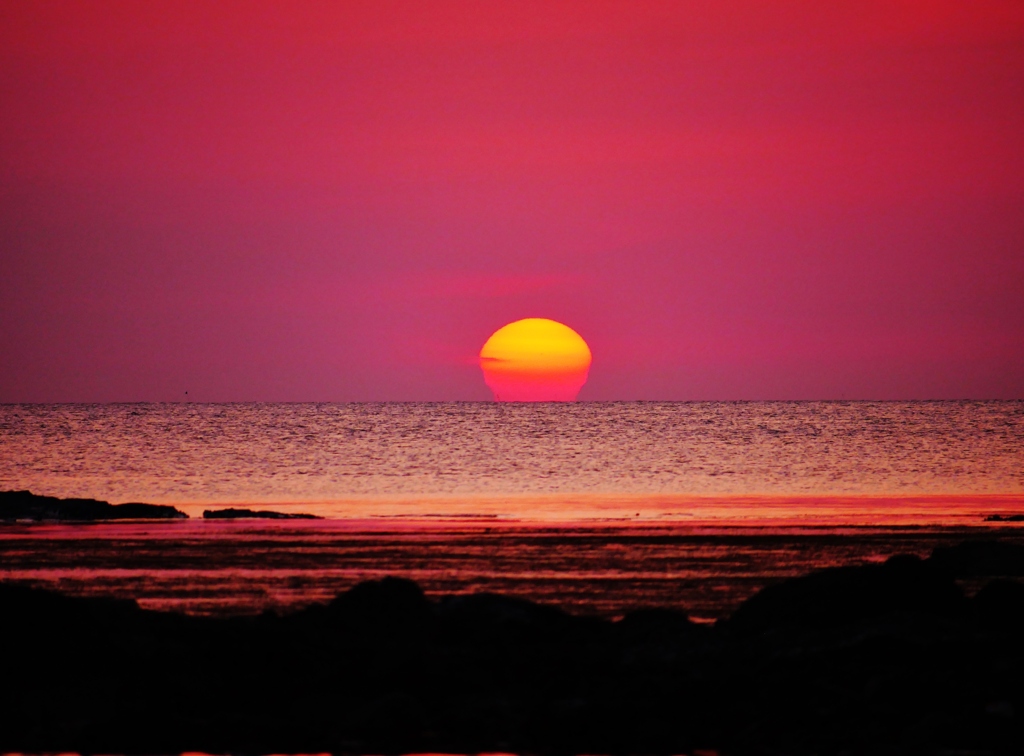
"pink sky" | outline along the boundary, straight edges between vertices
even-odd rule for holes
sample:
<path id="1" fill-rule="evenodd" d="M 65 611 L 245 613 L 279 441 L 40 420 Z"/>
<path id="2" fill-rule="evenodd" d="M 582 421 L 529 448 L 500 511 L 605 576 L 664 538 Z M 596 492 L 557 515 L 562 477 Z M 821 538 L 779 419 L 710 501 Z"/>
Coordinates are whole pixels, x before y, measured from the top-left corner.
<path id="1" fill-rule="evenodd" d="M 491 332 L 516 318 L 547 317 L 567 323 L 587 340 L 595 357 L 583 399 L 1024 398 L 1024 2 L 589 2 L 61 3 L 1 0 L 0 25 L 0 401 L 178 400 L 319 400 L 489 400 L 475 356 Z"/>

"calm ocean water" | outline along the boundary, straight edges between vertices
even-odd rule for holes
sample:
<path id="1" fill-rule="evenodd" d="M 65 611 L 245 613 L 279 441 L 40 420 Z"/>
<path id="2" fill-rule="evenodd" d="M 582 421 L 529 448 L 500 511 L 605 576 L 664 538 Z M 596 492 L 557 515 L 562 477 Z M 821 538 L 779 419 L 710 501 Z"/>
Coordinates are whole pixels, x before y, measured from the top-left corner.
<path id="1" fill-rule="evenodd" d="M 965 539 L 998 537 L 1024 542 L 1024 529 L 1009 523 L 985 523 L 983 514 L 1024 512 L 1024 402 L 800 403 L 358 404 L 254 404 L 0 405 L 0 489 L 23 488 L 50 495 L 178 504 L 194 519 L 168 523 L 12 524 L 0 526 L 0 577 L 78 593 L 133 597 L 145 606 L 214 614 L 291 608 L 328 598 L 362 580 L 397 574 L 415 579 L 431 594 L 493 590 L 610 617 L 640 605 L 674 606 L 705 620 L 719 618 L 766 583 L 828 565 L 876 561 L 898 552 L 928 553 L 933 547 Z M 329 517 L 318 521 L 202 521 L 203 508 L 244 503 L 312 511 Z"/>
<path id="2" fill-rule="evenodd" d="M 0 405 L 0 488 L 26 488 L 49 495 L 93 497 L 113 501 L 182 502 L 280 502 L 339 501 L 370 497 L 491 496 L 565 494 L 793 495 L 968 494 L 1024 492 L 1024 401 L 1004 402 L 596 403 L 552 404 L 441 403 L 350 404 L 226 404 Z"/>

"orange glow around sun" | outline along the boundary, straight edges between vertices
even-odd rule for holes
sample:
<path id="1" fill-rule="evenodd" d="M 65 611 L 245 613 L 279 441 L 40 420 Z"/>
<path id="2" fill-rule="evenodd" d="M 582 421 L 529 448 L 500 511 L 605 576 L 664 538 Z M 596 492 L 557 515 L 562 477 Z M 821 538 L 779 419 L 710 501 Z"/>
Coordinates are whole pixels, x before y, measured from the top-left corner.
<path id="1" fill-rule="evenodd" d="M 541 318 L 527 318 L 509 324 L 496 331 L 485 343 L 480 353 L 480 362 L 485 381 L 498 401 L 574 401 L 587 378 L 592 359 L 590 349 L 582 337 L 569 327 L 552 320 Z"/>

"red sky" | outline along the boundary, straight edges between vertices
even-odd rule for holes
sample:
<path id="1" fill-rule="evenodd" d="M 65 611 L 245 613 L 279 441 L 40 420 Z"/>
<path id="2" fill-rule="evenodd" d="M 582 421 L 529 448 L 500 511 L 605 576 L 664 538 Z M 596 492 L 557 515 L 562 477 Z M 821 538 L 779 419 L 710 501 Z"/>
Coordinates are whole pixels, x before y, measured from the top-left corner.
<path id="1" fill-rule="evenodd" d="M 543 316 L 565 322 L 586 338 L 595 358 L 582 399 L 1024 398 L 1024 3 L 1019 2 L 541 2 L 29 2 L 2 0 L 0 18 L 0 401 L 176 400 L 319 400 L 434 400 L 491 398 L 474 358 L 491 332 L 514 319 Z"/>

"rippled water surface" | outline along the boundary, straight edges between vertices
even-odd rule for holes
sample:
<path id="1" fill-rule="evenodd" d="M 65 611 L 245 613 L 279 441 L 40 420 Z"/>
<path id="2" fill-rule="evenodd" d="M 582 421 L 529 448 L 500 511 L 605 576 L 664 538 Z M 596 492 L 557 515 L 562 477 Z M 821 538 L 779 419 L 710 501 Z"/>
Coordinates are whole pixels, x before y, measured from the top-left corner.
<path id="1" fill-rule="evenodd" d="M 1024 493 L 1024 402 L 588 403 L 564 404 L 421 403 L 371 404 L 252 404 L 0 405 L 0 488 L 26 488 L 51 495 L 92 497 L 114 501 L 183 502 L 277 502 L 336 501 L 364 497 L 484 496 L 570 494 L 792 495 L 807 494 Z"/>
<path id="2" fill-rule="evenodd" d="M 900 551 L 924 555 L 937 545 L 993 536 L 1023 542 L 1020 523 L 985 521 L 985 515 L 1024 512 L 1024 402 L 938 402 L 930 403 L 593 403 L 546 405 L 450 404 L 0 405 L 0 489 L 29 489 L 40 494 L 176 504 L 193 517 L 176 523 L 0 524 L 0 577 L 85 595 L 109 594 L 138 599 L 145 606 L 208 614 L 284 610 L 329 598 L 359 581 L 393 574 L 415 579 L 431 594 L 496 591 L 609 617 L 643 605 L 680 607 L 702 621 L 724 616 L 764 584 L 821 567 L 881 560 Z M 203 521 L 202 510 L 231 503 L 314 511 L 329 519 L 309 521 Z"/>

